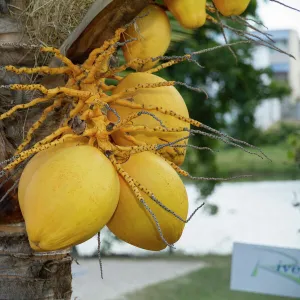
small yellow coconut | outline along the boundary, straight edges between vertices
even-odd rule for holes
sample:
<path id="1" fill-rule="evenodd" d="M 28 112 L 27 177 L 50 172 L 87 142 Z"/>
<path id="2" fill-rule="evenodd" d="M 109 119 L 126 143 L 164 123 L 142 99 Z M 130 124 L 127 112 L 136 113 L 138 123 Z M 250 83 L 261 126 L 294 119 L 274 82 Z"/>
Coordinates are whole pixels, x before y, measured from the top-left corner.
<path id="1" fill-rule="evenodd" d="M 225 16 L 241 15 L 244 12 L 248 6 L 250 2 L 250 0 L 213 0 L 214 3 L 216 7 L 221 14 Z"/>
<path id="2" fill-rule="evenodd" d="M 136 38 L 138 40 L 125 44 L 122 48 L 126 62 L 129 62 L 136 58 L 143 59 L 164 55 L 168 48 L 171 40 L 171 26 L 167 15 L 163 9 L 155 5 L 148 5 L 139 15 L 140 19 L 137 19 L 136 23 L 130 26 L 125 32 L 123 36 L 123 41 L 125 41 Z M 150 61 L 143 65 L 136 63 L 131 64 L 131 67 L 136 70 L 144 71 L 154 67 L 158 60 L 156 61 Z"/>
<path id="3" fill-rule="evenodd" d="M 141 184 L 153 192 L 158 200 L 185 220 L 188 212 L 188 200 L 185 186 L 174 169 L 160 157 L 150 152 L 145 152 L 132 155 L 128 161 L 121 165 L 127 173 Z M 121 189 L 119 202 L 116 210 L 113 216 L 107 225 L 110 230 L 119 238 L 124 241 L 137 247 L 148 250 L 158 251 L 166 248 L 166 244 L 162 240 L 158 232 L 155 222 L 149 213 L 145 208 L 138 200 L 124 179 L 120 178 Z M 176 243 L 180 238 L 184 229 L 185 223 L 181 221 L 158 205 L 144 193 L 142 193 L 145 201 L 157 218 L 165 238 L 170 243 Z"/>
<path id="4" fill-rule="evenodd" d="M 170 11 L 174 16 L 183 28 L 193 29 L 198 28 L 204 25 L 206 20 L 206 0 L 164 0 L 165 3 Z"/>
<path id="5" fill-rule="evenodd" d="M 113 166 L 103 153 L 96 148 L 86 145 L 68 147 L 60 150 L 55 153 L 35 171 L 26 189 L 23 201 L 25 222 L 29 240 L 32 249 L 39 251 L 52 251 L 67 248 L 85 241 L 93 236 L 104 227 L 114 213 L 118 202 L 120 191 L 120 186 L 118 176 Z"/>
<path id="6" fill-rule="evenodd" d="M 18 187 L 18 197 L 20 208 L 23 215 L 24 213 L 24 204 L 23 206 L 25 192 L 33 176 L 37 169 L 43 165 L 47 160 L 51 158 L 51 156 L 62 149 L 69 147 L 73 147 L 79 144 L 86 144 L 88 143 L 88 139 L 84 137 L 82 137 L 82 139 L 75 141 L 72 140 L 64 142 L 64 143 L 46 150 L 42 151 L 38 153 L 27 163 L 25 168 L 24 169 L 20 178 L 19 184 Z"/>
<path id="7" fill-rule="evenodd" d="M 167 87 L 149 88 L 138 89 L 133 97 L 134 101 L 132 103 L 148 106 L 157 107 L 162 107 L 167 110 L 171 110 L 185 117 L 189 117 L 188 110 L 184 101 L 179 92 L 172 86 Z M 142 130 L 130 132 L 130 135 L 140 142 L 143 142 L 147 144 L 163 144 L 168 143 L 189 135 L 189 132 L 149 132 Z M 127 76 L 121 81 L 113 92 L 115 94 L 125 90 L 125 89 L 134 87 L 140 84 L 149 83 L 166 82 L 163 78 L 152 74 L 136 72 L 138 73 L 132 73 Z M 179 165 L 183 164 L 186 152 L 186 148 L 181 148 L 165 147 L 160 150 L 163 156 L 168 159 Z M 155 110 L 148 110 L 156 115 L 167 128 L 182 127 L 189 129 L 190 127 L 188 123 L 179 120 L 175 117 L 158 112 Z M 134 120 L 128 125 L 139 126 L 146 126 L 150 128 L 161 126 L 159 122 L 149 115 L 142 115 Z M 116 104 L 112 104 L 111 107 L 116 109 L 122 120 L 133 113 L 146 109 L 133 109 Z M 120 129 L 112 135 L 114 141 L 120 146 L 135 145 L 125 137 L 126 133 Z M 109 119 L 113 121 L 117 120 L 115 115 L 111 112 L 109 112 Z M 187 145 L 187 139 L 176 144 Z"/>

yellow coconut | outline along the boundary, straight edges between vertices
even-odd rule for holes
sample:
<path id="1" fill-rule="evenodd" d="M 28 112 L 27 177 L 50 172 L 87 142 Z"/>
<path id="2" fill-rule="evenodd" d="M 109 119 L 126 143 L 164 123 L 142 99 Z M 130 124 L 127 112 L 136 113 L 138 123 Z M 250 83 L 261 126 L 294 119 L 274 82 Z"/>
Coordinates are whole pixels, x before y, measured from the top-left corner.
<path id="1" fill-rule="evenodd" d="M 185 117 L 189 117 L 188 110 L 184 101 L 179 92 L 172 86 L 167 87 L 151 88 L 138 89 L 133 98 L 135 103 L 145 105 L 145 106 L 162 107 L 167 110 L 171 110 Z M 142 130 L 130 132 L 130 133 L 137 141 L 149 144 L 163 144 L 174 141 L 183 137 L 188 136 L 188 132 L 149 132 Z M 140 84 L 149 83 L 166 82 L 163 78 L 152 74 L 136 72 L 138 73 L 132 73 L 127 76 L 121 81 L 113 92 L 115 94 L 125 90 L 125 89 L 134 87 Z M 165 147 L 160 150 L 164 157 L 179 165 L 183 163 L 186 152 L 185 148 L 179 148 Z M 148 110 L 160 119 L 167 128 L 181 127 L 190 128 L 189 124 L 179 120 L 174 117 L 160 113 L 155 110 Z M 149 115 L 142 115 L 132 121 L 131 124 L 135 126 L 146 126 L 150 128 L 161 126 L 159 122 Z M 121 106 L 116 104 L 110 105 L 116 110 L 122 119 L 135 112 L 141 111 L 143 109 L 134 109 Z M 117 131 L 112 136 L 116 144 L 124 146 L 127 145 L 135 145 L 125 137 L 125 133 L 122 131 Z M 113 121 L 117 120 L 115 115 L 111 112 L 109 112 L 109 119 Z M 183 145 L 187 144 L 187 140 L 177 143 Z"/>
<path id="2" fill-rule="evenodd" d="M 63 149 L 67 147 L 75 146 L 81 144 L 86 144 L 88 143 L 88 139 L 84 137 L 83 136 L 80 140 L 72 141 L 74 140 L 67 141 L 64 143 L 59 145 L 40 152 L 35 155 L 26 165 L 26 166 L 23 171 L 18 185 L 18 197 L 20 208 L 23 215 L 24 213 L 24 204 L 23 206 L 25 192 L 36 170 L 44 163 L 54 154 L 61 149 Z"/>
<path id="3" fill-rule="evenodd" d="M 180 24 L 181 26 L 189 29 L 193 29 L 198 28 L 204 25 L 206 20 L 206 0 L 164 0 L 164 1 L 168 8 Z"/>
<path id="4" fill-rule="evenodd" d="M 172 210 L 182 218 L 186 220 L 188 211 L 188 200 L 186 190 L 184 185 L 180 178 L 173 168 L 160 157 L 150 152 L 145 152 L 132 155 L 128 161 L 122 165 L 122 166 L 127 173 L 141 184 L 150 190 L 156 197 L 160 201 L 167 207 Z M 113 216 L 107 225 L 110 230 L 119 238 L 124 241 L 137 247 L 148 250 L 158 251 L 166 248 L 166 244 L 162 240 L 158 232 L 155 222 L 149 213 L 145 208 L 137 199 L 134 194 L 122 177 L 119 182 L 121 186 L 119 203 Z M 158 205 L 144 193 L 142 193 L 145 201 L 157 218 L 165 238 L 170 243 L 176 243 L 180 238 L 184 229 L 185 223 L 179 220 Z"/>
<path id="5" fill-rule="evenodd" d="M 120 186 L 118 176 L 113 166 L 103 153 L 96 148 L 86 145 L 71 147 L 59 150 L 54 154 L 35 171 L 29 183 L 24 196 L 24 217 L 29 240 L 31 247 L 37 251 L 50 251 L 67 248 L 85 241 L 93 236 L 104 227 L 114 213 L 118 202 L 120 191 Z"/>
<path id="6" fill-rule="evenodd" d="M 220 12 L 222 15 L 227 16 L 240 15 L 245 11 L 248 6 L 250 2 L 250 0 L 213 0 L 214 3 L 216 7 Z"/>
<path id="7" fill-rule="evenodd" d="M 130 26 L 125 32 L 123 36 L 123 42 L 132 39 L 138 39 L 126 44 L 122 48 L 126 62 L 129 62 L 136 58 L 143 59 L 164 55 L 168 48 L 171 40 L 171 26 L 167 15 L 163 9 L 155 5 L 148 5 L 139 15 L 140 19 L 137 19 L 136 23 Z M 143 65 L 134 63 L 130 66 L 136 70 L 147 70 L 155 66 L 158 61 L 150 61 Z"/>

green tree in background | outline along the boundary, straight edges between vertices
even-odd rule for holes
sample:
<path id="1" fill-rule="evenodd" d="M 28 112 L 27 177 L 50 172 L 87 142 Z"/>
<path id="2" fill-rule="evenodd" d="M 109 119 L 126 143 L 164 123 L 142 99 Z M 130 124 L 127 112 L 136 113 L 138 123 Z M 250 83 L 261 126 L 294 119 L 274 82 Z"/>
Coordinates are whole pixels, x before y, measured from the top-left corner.
<path id="1" fill-rule="evenodd" d="M 184 82 L 190 85 L 204 88 L 210 96 L 207 100 L 205 95 L 182 87 L 178 88 L 186 102 L 189 109 L 190 115 L 193 119 L 199 120 L 215 129 L 223 131 L 239 139 L 255 144 L 255 138 L 258 132 L 255 126 L 254 112 L 257 106 L 262 100 L 274 97 L 280 98 L 288 94 L 289 88 L 281 83 L 263 79 L 272 77 L 271 69 L 254 69 L 252 57 L 255 45 L 249 44 L 242 44 L 233 48 L 236 58 L 228 48 L 210 52 L 194 57 L 203 68 L 191 62 L 184 62 L 167 69 L 161 71 L 159 75 L 167 79 Z M 204 26 L 194 31 L 182 29 L 176 21 L 172 18 L 173 41 L 167 55 L 180 55 L 224 44 L 221 28 L 209 22 Z M 218 172 L 214 153 L 209 151 L 188 149 L 188 155 L 184 167 L 195 176 L 218 177 Z M 223 147 L 218 141 L 202 136 L 193 136 L 190 141 L 193 145 L 215 149 Z M 217 182 L 213 181 L 201 181 L 197 183 L 201 191 L 202 198 L 212 193 Z M 252 1 L 246 13 L 245 13 L 258 20 L 256 14 L 257 6 L 256 1 Z M 246 29 L 245 25 L 228 20 L 228 25 L 242 30 Z M 232 42 L 242 39 L 226 30 L 228 42 Z"/>
<path id="2" fill-rule="evenodd" d="M 288 140 L 290 148 L 288 154 L 290 158 L 291 159 L 292 159 L 299 169 L 300 171 L 300 130 L 297 131 L 289 135 Z"/>

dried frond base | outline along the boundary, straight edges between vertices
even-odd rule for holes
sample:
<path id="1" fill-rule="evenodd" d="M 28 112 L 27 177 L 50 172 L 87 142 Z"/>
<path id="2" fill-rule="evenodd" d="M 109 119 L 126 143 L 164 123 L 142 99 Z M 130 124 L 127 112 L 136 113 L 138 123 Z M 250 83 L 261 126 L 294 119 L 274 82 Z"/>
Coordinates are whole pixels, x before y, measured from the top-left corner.
<path id="1" fill-rule="evenodd" d="M 89 8 L 96 0 L 67 0 L 63 1 L 57 0 L 27 0 L 25 12 L 21 16 L 21 17 L 26 25 L 26 31 L 29 35 L 30 39 L 33 44 L 42 44 L 57 47 L 59 47 L 68 36 L 78 25 L 83 18 Z"/>

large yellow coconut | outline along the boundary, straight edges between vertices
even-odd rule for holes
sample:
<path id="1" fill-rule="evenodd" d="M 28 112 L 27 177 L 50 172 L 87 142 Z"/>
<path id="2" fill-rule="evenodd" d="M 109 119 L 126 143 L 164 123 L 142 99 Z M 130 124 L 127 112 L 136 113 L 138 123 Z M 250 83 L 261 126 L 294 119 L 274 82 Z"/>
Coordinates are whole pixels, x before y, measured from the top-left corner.
<path id="1" fill-rule="evenodd" d="M 125 44 L 122 48 L 126 61 L 129 62 L 135 58 L 144 59 L 164 55 L 168 48 L 171 40 L 171 26 L 167 15 L 163 9 L 155 5 L 148 5 L 139 15 L 140 19 L 137 19 L 136 23 L 130 26 L 125 32 L 122 39 L 125 41 L 132 39 L 138 39 L 135 41 Z M 134 63 L 130 66 L 136 70 L 147 70 L 153 67 L 158 62 L 157 60 L 153 62 L 149 61 L 144 66 L 137 63 Z"/>
<path id="2" fill-rule="evenodd" d="M 37 251 L 50 251 L 67 248 L 74 245 L 81 243 L 89 239 L 105 226 L 115 211 L 118 202 L 120 191 L 120 186 L 117 174 L 113 166 L 103 153 L 96 148 L 86 145 L 71 147 L 59 150 L 54 154 L 36 170 L 31 179 L 26 190 L 23 201 L 25 222 L 29 240 L 31 247 Z"/>
<path id="3" fill-rule="evenodd" d="M 188 200 L 185 186 L 178 175 L 171 166 L 158 156 L 149 152 L 140 153 L 132 155 L 128 161 L 122 165 L 122 166 L 127 173 L 141 184 L 149 189 L 156 197 L 160 201 L 167 207 L 172 210 L 182 218 L 186 219 L 188 211 Z M 166 248 L 166 244 L 162 240 L 158 232 L 155 222 L 149 213 L 145 208 L 138 200 L 126 182 L 121 177 L 120 182 L 121 187 L 119 203 L 113 216 L 107 225 L 110 230 L 119 238 L 124 241 L 137 247 L 149 250 L 158 251 Z M 157 218 L 162 230 L 164 236 L 168 243 L 174 243 L 178 241 L 182 234 L 185 224 L 166 211 L 157 204 L 144 193 L 142 193 L 145 201 Z"/>
<path id="4" fill-rule="evenodd" d="M 250 2 L 250 0 L 213 0 L 214 3 L 216 7 L 221 13 L 222 15 L 227 16 L 240 15 L 245 11 L 248 6 Z"/>
<path id="5" fill-rule="evenodd" d="M 171 110 L 185 117 L 189 117 L 188 110 L 184 101 L 179 92 L 172 86 L 167 87 L 151 88 L 138 89 L 133 98 L 135 103 L 147 106 L 162 107 L 167 110 Z M 189 132 L 149 132 L 142 130 L 130 132 L 130 133 L 136 140 L 149 144 L 163 144 L 168 143 L 189 135 Z M 113 92 L 115 94 L 125 90 L 125 89 L 134 87 L 140 84 L 149 83 L 166 82 L 163 78 L 152 74 L 136 72 L 138 73 L 132 73 L 127 76 L 121 81 Z M 179 148 L 165 147 L 160 150 L 164 157 L 174 162 L 179 165 L 183 163 L 186 152 L 186 148 Z M 189 129 L 190 127 L 188 123 L 181 121 L 172 116 L 161 113 L 154 110 L 148 110 L 160 119 L 167 128 L 182 127 Z M 136 126 L 146 126 L 150 128 L 161 126 L 159 122 L 152 117 L 147 115 L 142 115 L 133 120 L 130 124 Z M 135 112 L 141 111 L 143 109 L 134 109 L 120 106 L 120 105 L 115 104 L 110 105 L 116 110 L 122 119 Z M 134 145 L 132 142 L 125 138 L 125 133 L 122 131 L 117 131 L 112 136 L 116 144 L 124 146 L 127 145 Z M 117 120 L 116 116 L 111 112 L 109 112 L 109 119 L 113 121 Z M 187 139 L 176 144 L 184 145 L 187 144 Z"/>
<path id="6" fill-rule="evenodd" d="M 62 149 L 69 147 L 73 147 L 80 144 L 86 144 L 88 143 L 88 139 L 84 137 L 83 137 L 79 140 L 75 140 L 77 141 L 71 140 L 67 141 L 62 144 L 59 145 L 40 152 L 35 155 L 26 165 L 26 166 L 23 171 L 18 186 L 18 197 L 20 208 L 23 215 L 24 213 L 24 204 L 23 206 L 24 200 L 25 192 L 36 170 L 40 167 L 54 154 Z"/>
<path id="7" fill-rule="evenodd" d="M 189 29 L 193 29 L 198 28 L 204 25 L 206 20 L 206 0 L 164 0 L 164 1 L 168 8 L 180 24 L 181 26 Z"/>

